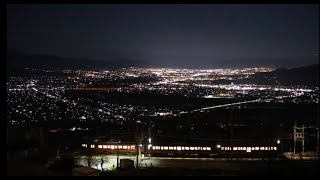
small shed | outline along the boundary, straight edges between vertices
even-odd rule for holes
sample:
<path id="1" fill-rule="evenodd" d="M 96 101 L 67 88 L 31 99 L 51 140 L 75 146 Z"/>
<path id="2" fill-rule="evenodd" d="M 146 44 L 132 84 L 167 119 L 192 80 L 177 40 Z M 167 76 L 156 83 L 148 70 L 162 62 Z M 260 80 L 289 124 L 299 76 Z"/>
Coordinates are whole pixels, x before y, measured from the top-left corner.
<path id="1" fill-rule="evenodd" d="M 77 167 L 79 168 L 74 168 L 72 171 L 72 176 L 100 176 L 100 170 L 88 167 Z"/>
<path id="2" fill-rule="evenodd" d="M 130 159 L 120 159 L 120 168 L 123 169 L 130 169 L 134 168 L 134 161 Z"/>

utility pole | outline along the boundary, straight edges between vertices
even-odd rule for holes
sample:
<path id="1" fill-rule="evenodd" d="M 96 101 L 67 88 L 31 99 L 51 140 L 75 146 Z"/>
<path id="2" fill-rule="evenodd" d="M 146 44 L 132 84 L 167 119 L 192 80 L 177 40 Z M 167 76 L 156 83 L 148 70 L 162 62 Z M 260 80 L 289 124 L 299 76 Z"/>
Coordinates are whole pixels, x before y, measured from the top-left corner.
<path id="1" fill-rule="evenodd" d="M 138 168 L 138 157 L 139 153 L 138 150 L 139 146 L 138 133 L 138 126 L 136 122 L 136 130 L 135 134 L 136 146 L 136 168 Z"/>
<path id="2" fill-rule="evenodd" d="M 143 142 L 144 138 L 144 134 L 141 130 L 140 132 L 138 125 L 137 127 L 136 134 L 136 139 L 137 145 L 136 143 L 137 148 L 136 153 L 137 157 L 136 158 L 136 168 L 139 168 L 139 157 L 141 160 L 141 143 Z"/>
<path id="3" fill-rule="evenodd" d="M 142 135 L 143 135 L 139 130 L 139 126 L 137 121 L 136 126 L 136 136 L 135 134 L 136 142 L 136 168 L 139 168 L 139 157 L 141 154 L 140 149 L 140 145 L 143 139 Z"/>
<path id="4" fill-rule="evenodd" d="M 139 164 L 139 158 L 141 158 L 141 151 L 140 146 L 143 139 L 138 137 L 136 143 L 137 141 L 136 148 L 137 146 L 136 151 L 136 168 L 138 168 Z"/>
<path id="5" fill-rule="evenodd" d="M 148 139 L 148 144 L 151 144 L 152 143 L 151 139 L 152 141 L 151 136 L 151 126 L 149 126 L 148 131 L 149 138 Z"/>
<path id="6" fill-rule="evenodd" d="M 235 107 L 231 106 L 230 115 L 230 122 L 229 120 L 230 124 L 230 146 L 231 148 L 230 153 L 230 157 L 232 161 L 232 157 L 233 143 L 232 141 L 233 137 L 233 126 L 234 112 L 234 108 Z"/>
<path id="7" fill-rule="evenodd" d="M 119 139 L 117 146 L 117 166 L 115 167 L 119 168 L 119 145 L 120 141 Z"/>
<path id="8" fill-rule="evenodd" d="M 136 145 L 136 168 L 138 168 L 138 156 L 139 156 L 139 152 L 138 152 L 139 144 L 137 143 L 137 145 Z M 137 141 L 138 142 L 138 141 Z"/>

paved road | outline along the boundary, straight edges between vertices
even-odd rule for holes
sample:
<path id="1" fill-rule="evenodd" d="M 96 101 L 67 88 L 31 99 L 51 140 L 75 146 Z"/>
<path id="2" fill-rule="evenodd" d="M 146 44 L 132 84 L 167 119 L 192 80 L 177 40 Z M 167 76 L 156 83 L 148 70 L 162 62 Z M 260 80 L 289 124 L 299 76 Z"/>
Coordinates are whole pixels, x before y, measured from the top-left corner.
<path id="1" fill-rule="evenodd" d="M 219 105 L 208 107 L 197 109 L 192 111 L 192 112 L 206 110 L 218 108 L 223 107 L 238 105 L 242 104 L 255 103 L 255 102 L 268 101 L 273 100 L 271 99 L 266 99 L 264 100 L 258 99 L 254 100 L 240 102 L 232 103 L 227 104 Z"/>

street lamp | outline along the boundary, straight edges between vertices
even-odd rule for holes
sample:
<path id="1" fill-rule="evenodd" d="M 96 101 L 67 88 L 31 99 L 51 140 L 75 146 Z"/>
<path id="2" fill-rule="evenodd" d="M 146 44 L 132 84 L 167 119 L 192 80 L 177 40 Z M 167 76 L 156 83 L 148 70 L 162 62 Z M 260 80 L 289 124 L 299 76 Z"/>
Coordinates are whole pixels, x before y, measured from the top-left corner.
<path id="1" fill-rule="evenodd" d="M 217 148 L 221 148 L 221 144 L 220 146 L 218 143 Z"/>
<path id="2" fill-rule="evenodd" d="M 278 138 L 277 143 L 278 144 L 280 144 L 280 140 Z"/>

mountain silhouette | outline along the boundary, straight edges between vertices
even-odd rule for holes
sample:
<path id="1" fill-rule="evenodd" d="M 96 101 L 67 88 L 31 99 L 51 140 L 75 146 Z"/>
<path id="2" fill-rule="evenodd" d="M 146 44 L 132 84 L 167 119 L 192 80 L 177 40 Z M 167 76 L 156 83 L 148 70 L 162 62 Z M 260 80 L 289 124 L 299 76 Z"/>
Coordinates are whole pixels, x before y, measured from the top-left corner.
<path id="1" fill-rule="evenodd" d="M 313 64 L 311 65 L 287 69 L 288 68 L 279 68 L 274 71 L 263 73 L 258 73 L 253 75 L 253 78 L 257 81 L 263 82 L 267 82 L 267 84 L 278 84 L 278 83 L 282 85 L 296 85 L 317 86 L 319 87 L 319 64 Z"/>
<path id="2" fill-rule="evenodd" d="M 139 66 L 140 67 L 146 65 L 145 61 L 140 60 L 120 58 L 119 59 L 107 60 L 106 61 L 100 60 L 85 59 L 61 57 L 53 55 L 31 54 L 24 53 L 15 49 L 7 49 L 7 70 L 9 74 L 12 73 L 23 70 L 26 68 L 47 69 L 56 70 L 63 70 L 67 69 L 76 70 L 74 69 L 81 70 L 106 70 L 135 66 Z"/>

